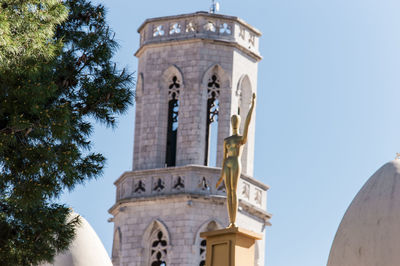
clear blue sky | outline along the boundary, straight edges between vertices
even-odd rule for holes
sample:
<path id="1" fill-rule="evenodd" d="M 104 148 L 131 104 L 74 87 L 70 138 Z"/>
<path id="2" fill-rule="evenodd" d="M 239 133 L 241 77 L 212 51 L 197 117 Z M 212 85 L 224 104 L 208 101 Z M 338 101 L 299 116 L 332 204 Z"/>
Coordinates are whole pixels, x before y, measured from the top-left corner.
<path id="1" fill-rule="evenodd" d="M 385 162 L 393 159 L 400 150 L 400 15 L 400 2 L 392 0 L 245 0 L 222 0 L 220 13 L 240 17 L 263 32 L 260 42 L 260 51 L 264 59 L 259 63 L 258 96 L 256 127 L 255 177 L 271 186 L 268 197 L 268 209 L 273 214 L 272 227 L 267 228 L 266 239 L 266 266 L 320 266 L 326 264 L 334 234 L 347 207 L 364 182 Z M 125 171 L 131 169 L 133 143 L 134 107 L 120 121 L 116 130 L 97 127 L 93 137 L 94 149 L 103 153 L 109 160 L 103 177 L 79 187 L 74 192 L 65 194 L 62 199 L 88 220 L 97 232 L 109 252 L 111 251 L 113 226 L 106 221 L 110 216 L 107 211 L 115 201 L 115 188 L 112 183 Z M 181 0 L 159 1 L 134 1 L 115 0 L 102 2 L 108 7 L 108 20 L 121 46 L 114 60 L 120 65 L 136 71 L 137 60 L 133 55 L 139 45 L 138 27 L 146 18 L 208 10 L 211 1 L 188 1 Z"/>

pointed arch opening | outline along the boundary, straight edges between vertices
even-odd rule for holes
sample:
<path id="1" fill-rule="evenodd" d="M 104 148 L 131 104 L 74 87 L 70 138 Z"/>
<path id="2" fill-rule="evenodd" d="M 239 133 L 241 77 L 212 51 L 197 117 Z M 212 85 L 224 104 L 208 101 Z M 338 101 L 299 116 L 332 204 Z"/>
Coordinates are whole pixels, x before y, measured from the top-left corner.
<path id="1" fill-rule="evenodd" d="M 137 76 L 136 89 L 136 96 L 140 96 L 144 93 L 144 89 L 143 87 L 144 83 L 143 79 L 144 81 L 143 73 L 139 73 L 138 78 Z"/>
<path id="2" fill-rule="evenodd" d="M 207 85 L 207 106 L 206 127 L 205 146 L 205 150 L 204 165 L 209 166 L 216 166 L 217 156 L 217 150 L 218 128 L 219 106 L 220 87 L 221 88 L 219 77 L 216 73 L 213 73 L 209 79 Z"/>
<path id="3" fill-rule="evenodd" d="M 253 90 L 252 85 L 250 79 L 248 75 L 243 75 L 239 80 L 236 93 L 238 101 L 238 108 L 237 112 L 241 117 L 243 122 L 246 117 L 250 108 Z M 251 154 L 249 154 L 249 150 L 253 150 L 248 147 L 253 147 L 254 143 L 254 139 L 249 137 L 247 145 L 244 145 L 242 153 L 242 173 L 251 174 L 252 170 L 251 165 L 245 162 L 251 161 Z M 246 123 L 241 123 L 239 130 L 242 135 L 244 128 L 244 124 Z M 254 127 L 251 126 L 249 130 L 252 131 Z M 251 123 L 254 123 L 254 119 L 252 119 Z M 251 132 L 249 135 L 252 136 Z"/>
<path id="4" fill-rule="evenodd" d="M 157 220 L 155 220 L 149 225 L 145 231 L 143 239 L 142 244 L 146 251 L 147 261 L 147 265 L 152 266 L 168 266 L 168 255 L 170 251 L 170 240 L 169 233 L 167 229 L 164 224 Z"/>
<path id="5" fill-rule="evenodd" d="M 117 262 L 119 262 L 121 246 L 122 237 L 121 235 L 121 231 L 119 227 L 118 226 L 114 233 L 113 243 L 112 252 L 112 259 L 113 263 L 117 264 Z"/>
<path id="6" fill-rule="evenodd" d="M 223 228 L 220 223 L 214 220 L 209 220 L 202 224 L 198 230 L 196 234 L 195 243 L 194 241 L 195 247 L 197 251 L 197 261 L 196 265 L 201 266 L 205 266 L 206 256 L 206 240 L 200 237 L 200 233 L 203 232 L 214 231 Z"/>
<path id="7" fill-rule="evenodd" d="M 166 237 L 162 230 L 156 230 L 150 239 L 150 266 L 166 266 L 166 258 L 168 254 L 167 246 L 168 246 L 167 238 Z"/>
<path id="8" fill-rule="evenodd" d="M 238 98 L 238 114 L 242 116 L 248 115 L 247 114 L 247 113 L 250 107 L 251 101 L 252 90 L 252 86 L 249 78 L 248 75 L 243 75 L 239 80 L 236 94 Z"/>
<path id="9" fill-rule="evenodd" d="M 167 103 L 166 104 L 165 113 L 160 114 L 160 119 L 166 121 L 165 134 L 166 138 L 164 164 L 167 168 L 168 167 L 176 166 L 177 146 L 177 142 L 179 126 L 179 115 L 180 103 L 181 97 L 180 97 L 183 87 L 183 78 L 181 73 L 176 66 L 172 65 L 165 70 L 162 76 L 160 86 L 162 90 L 161 94 L 164 99 L 161 100 Z M 166 120 L 165 115 L 168 115 Z M 166 101 L 164 97 L 167 97 Z"/>
<path id="10" fill-rule="evenodd" d="M 179 104 L 180 106 L 179 98 L 181 83 L 175 74 L 171 79 L 168 88 L 168 117 L 167 134 L 166 155 L 166 159 L 165 163 L 168 167 L 177 165 L 176 164 L 177 137 L 178 126 Z"/>
<path id="11" fill-rule="evenodd" d="M 204 144 L 203 157 L 203 164 L 207 166 L 219 166 L 222 161 L 222 148 L 223 138 L 229 134 L 229 125 L 230 117 L 229 113 L 230 103 L 231 83 L 230 78 L 226 71 L 218 64 L 213 64 L 204 73 L 202 79 L 202 85 L 203 112 L 202 117 L 204 125 L 202 128 L 204 130 L 202 134 L 204 139 L 203 146 Z"/>

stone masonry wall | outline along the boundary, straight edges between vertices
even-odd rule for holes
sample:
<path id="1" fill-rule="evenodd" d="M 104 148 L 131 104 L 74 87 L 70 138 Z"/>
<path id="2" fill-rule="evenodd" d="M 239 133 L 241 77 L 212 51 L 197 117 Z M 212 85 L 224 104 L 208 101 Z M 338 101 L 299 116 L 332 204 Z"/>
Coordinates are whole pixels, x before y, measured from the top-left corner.
<path id="1" fill-rule="evenodd" d="M 177 141 L 177 155 L 176 166 L 191 164 L 203 164 L 204 156 L 206 117 L 207 89 L 206 85 L 212 73 L 218 74 L 221 86 L 220 93 L 218 128 L 217 166 L 221 163 L 223 153 L 222 149 L 223 139 L 230 135 L 230 116 L 237 112 L 237 108 L 232 108 L 232 101 L 237 101 L 235 94 L 239 79 L 244 75 L 251 77 L 253 86 L 251 90 L 256 91 L 256 75 L 250 72 L 257 69 L 257 64 L 240 55 L 233 47 L 202 42 L 186 43 L 160 46 L 147 48 L 139 58 L 139 73 L 143 78 L 142 91 L 137 94 L 135 134 L 134 170 L 157 168 L 164 168 L 166 149 L 166 135 L 168 106 L 167 87 L 171 81 L 171 75 L 162 75 L 167 71 L 179 73 L 182 78 L 180 92 L 179 121 Z M 242 162 L 244 173 L 252 173 L 252 160 L 246 160 L 253 157 L 254 149 L 254 121 L 249 132 L 249 146 L 245 149 Z M 244 123 L 244 116 L 241 123 Z M 172 65 L 175 70 L 171 70 Z"/>
<path id="2" fill-rule="evenodd" d="M 119 257 L 113 257 L 113 262 L 115 266 L 149 266 L 149 251 L 151 243 L 148 238 L 149 227 L 152 227 L 154 221 L 160 223 L 167 233 L 168 249 L 166 260 L 168 266 L 198 266 L 201 260 L 200 253 L 200 241 L 199 234 L 207 223 L 214 221 L 220 228 L 225 227 L 228 223 L 228 219 L 225 201 L 223 198 L 208 197 L 197 197 L 185 195 L 170 197 L 160 197 L 156 199 L 144 199 L 139 201 L 123 203 L 113 211 L 115 215 L 114 220 L 115 230 L 122 232 L 120 236 Z M 261 229 L 265 227 L 262 222 L 258 221 L 251 217 L 246 213 L 239 211 L 237 221 L 239 226 L 243 226 L 259 233 L 264 233 Z M 264 265 L 263 261 L 263 257 L 259 255 L 256 259 L 259 265 Z M 259 249 L 263 252 L 264 248 L 263 240 L 257 243 Z"/>

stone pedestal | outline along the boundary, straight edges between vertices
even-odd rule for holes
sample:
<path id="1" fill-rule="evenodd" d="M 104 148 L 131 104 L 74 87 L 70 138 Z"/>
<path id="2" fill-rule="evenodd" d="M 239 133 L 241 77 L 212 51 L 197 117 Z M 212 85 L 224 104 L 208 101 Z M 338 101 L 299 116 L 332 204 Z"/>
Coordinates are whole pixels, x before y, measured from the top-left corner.
<path id="1" fill-rule="evenodd" d="M 219 230 L 201 233 L 200 236 L 206 239 L 207 243 L 206 250 L 206 266 L 254 266 L 255 248 L 255 241 L 263 239 L 261 234 L 260 234 L 237 227 L 233 227 Z"/>

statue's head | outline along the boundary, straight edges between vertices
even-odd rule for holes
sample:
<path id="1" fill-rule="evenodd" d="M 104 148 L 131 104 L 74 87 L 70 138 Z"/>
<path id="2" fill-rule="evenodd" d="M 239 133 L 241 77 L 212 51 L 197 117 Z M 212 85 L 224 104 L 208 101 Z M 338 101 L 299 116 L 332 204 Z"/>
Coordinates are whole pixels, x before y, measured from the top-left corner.
<path id="1" fill-rule="evenodd" d="M 240 124 L 241 119 L 239 115 L 237 115 L 235 114 L 231 116 L 231 120 L 232 128 L 234 132 L 238 132 L 238 131 Z"/>

